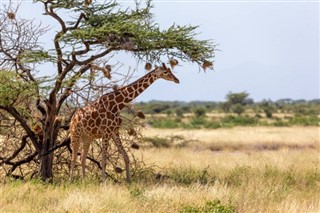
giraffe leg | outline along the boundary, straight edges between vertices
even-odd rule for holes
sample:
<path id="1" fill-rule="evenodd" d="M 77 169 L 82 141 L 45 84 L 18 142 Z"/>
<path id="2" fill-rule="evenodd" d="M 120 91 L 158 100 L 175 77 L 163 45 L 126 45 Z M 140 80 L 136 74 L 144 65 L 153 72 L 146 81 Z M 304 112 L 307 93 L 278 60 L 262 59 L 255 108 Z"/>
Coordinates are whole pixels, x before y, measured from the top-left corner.
<path id="1" fill-rule="evenodd" d="M 107 153 L 108 145 L 109 137 L 103 137 L 102 140 L 102 146 L 101 165 L 102 179 L 105 180 L 106 178 L 106 173 L 105 171 L 106 167 Z"/>
<path id="2" fill-rule="evenodd" d="M 72 155 L 70 171 L 70 180 L 72 180 L 74 172 L 75 165 L 77 158 L 79 148 L 81 141 L 80 137 L 79 136 L 75 136 L 71 135 L 71 143 Z"/>
<path id="3" fill-rule="evenodd" d="M 82 137 L 82 146 L 83 146 L 81 155 L 81 159 L 82 173 L 83 179 L 85 176 L 85 172 L 86 160 L 88 151 L 90 146 L 91 140 L 87 137 L 83 136 L 85 137 Z"/>
<path id="4" fill-rule="evenodd" d="M 112 133 L 112 137 L 114 141 L 117 148 L 122 156 L 123 156 L 125 164 L 126 174 L 126 181 L 129 183 L 131 183 L 130 169 L 129 164 L 130 161 L 126 151 L 125 150 L 123 146 L 119 137 L 119 135 L 117 135 L 114 133 Z"/>

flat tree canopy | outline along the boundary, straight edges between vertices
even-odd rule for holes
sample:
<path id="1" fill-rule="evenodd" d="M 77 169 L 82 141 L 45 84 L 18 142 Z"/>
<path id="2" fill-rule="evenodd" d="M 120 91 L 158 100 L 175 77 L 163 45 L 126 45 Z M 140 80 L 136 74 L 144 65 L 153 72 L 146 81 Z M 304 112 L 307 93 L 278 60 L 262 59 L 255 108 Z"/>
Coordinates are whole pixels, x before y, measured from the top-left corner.
<path id="1" fill-rule="evenodd" d="M 10 2 L 3 5 L 0 14 L 0 111 L 7 119 L 6 128 L 1 130 L 3 134 L 16 134 L 12 138 L 8 137 L 0 146 L 0 166 L 4 167 L 7 175 L 17 175 L 18 168 L 22 171 L 23 166 L 34 162 L 34 174 L 45 180 L 52 179 L 55 166 L 59 163 L 56 156 L 60 149 L 68 147 L 70 140 L 66 132 L 72 112 L 78 106 L 104 93 L 111 83 L 130 76 L 130 70 L 118 70 L 114 72 L 110 65 L 105 62 L 117 52 L 122 51 L 130 53 L 141 63 L 161 64 L 164 59 L 197 63 L 202 70 L 212 69 L 215 46 L 211 40 L 197 40 L 197 26 L 180 26 L 174 24 L 167 29 L 161 29 L 159 24 L 153 20 L 152 7 L 152 1 L 135 1 L 134 7 L 125 7 L 114 1 L 44 0 L 34 0 L 33 4 L 43 4 L 43 13 L 38 16 L 51 17 L 59 26 L 56 32 L 52 33 L 52 27 L 44 22 L 22 18 L 19 14 L 19 6 Z M 43 36 L 52 37 L 52 50 L 47 45 L 39 42 Z M 54 67 L 54 71 L 46 75 L 45 66 Z M 127 126 L 134 128 L 134 123 L 129 119 Z M 98 162 L 93 158 L 91 160 L 99 166 Z M 16 144 L 12 149 L 8 148 L 12 144 Z M 26 176 L 23 172 L 19 176 Z"/>

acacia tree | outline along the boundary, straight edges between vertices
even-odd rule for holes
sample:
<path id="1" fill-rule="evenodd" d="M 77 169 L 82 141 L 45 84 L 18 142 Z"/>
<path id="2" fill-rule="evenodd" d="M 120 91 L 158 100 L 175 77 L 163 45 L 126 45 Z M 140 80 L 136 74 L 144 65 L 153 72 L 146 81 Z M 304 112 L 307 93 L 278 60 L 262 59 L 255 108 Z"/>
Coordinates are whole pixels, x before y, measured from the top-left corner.
<path id="1" fill-rule="evenodd" d="M 0 156 L 0 163 L 13 164 L 12 160 L 24 149 L 26 142 L 31 142 L 29 149 L 34 151 L 17 162 L 22 163 L 32 160 L 39 162 L 38 174 L 41 179 L 46 180 L 54 178 L 52 169 L 54 152 L 60 147 L 67 145 L 71 140 L 67 137 L 62 141 L 58 136 L 60 132 L 67 128 L 68 120 L 63 110 L 69 99 L 81 96 L 81 91 L 89 91 L 97 85 L 94 76 L 100 71 L 107 79 L 116 74 L 111 71 L 110 66 L 105 63 L 116 52 L 124 51 L 133 54 L 139 62 L 159 63 L 166 58 L 193 62 L 205 69 L 211 66 L 214 55 L 214 44 L 209 40 L 196 40 L 196 26 L 185 26 L 173 25 L 164 31 L 152 18 L 152 5 L 151 0 L 141 4 L 137 1 L 134 8 L 125 8 L 114 1 L 108 1 L 50 0 L 35 0 L 34 3 L 43 5 L 44 14 L 57 22 L 59 29 L 53 34 L 51 28 L 36 21 L 19 17 L 19 10 L 14 8 L 11 4 L 3 5 L 0 16 L 0 78 L 2 82 L 0 89 L 0 107 L 2 114 L 14 118 L 15 126 L 20 128 L 23 133 L 17 140 L 19 145 L 9 157 Z M 52 36 L 53 48 L 51 49 L 38 42 L 42 36 Z M 105 77 L 101 82 L 102 86 L 107 82 Z M 122 71 L 122 75 L 128 75 L 128 71 Z M 49 73 L 43 69 L 51 69 Z"/>

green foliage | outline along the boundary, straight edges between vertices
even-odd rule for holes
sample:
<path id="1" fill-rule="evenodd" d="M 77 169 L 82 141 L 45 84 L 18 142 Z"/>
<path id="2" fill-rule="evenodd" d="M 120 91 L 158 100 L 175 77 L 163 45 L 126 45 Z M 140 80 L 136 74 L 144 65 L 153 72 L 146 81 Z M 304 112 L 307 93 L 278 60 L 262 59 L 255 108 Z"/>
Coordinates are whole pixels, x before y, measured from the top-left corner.
<path id="1" fill-rule="evenodd" d="M 305 116 L 299 115 L 297 115 L 292 118 L 289 119 L 288 123 L 292 125 L 296 125 L 311 126 L 319 126 L 320 124 L 320 118 L 316 115 Z"/>
<path id="2" fill-rule="evenodd" d="M 253 101 L 252 99 L 248 99 L 249 94 L 245 92 L 237 93 L 233 93 L 229 92 L 226 97 L 227 101 L 221 104 L 221 107 L 224 112 L 230 112 L 230 110 L 238 115 L 241 115 L 245 110 L 245 105 L 250 104 L 248 103 L 253 103 Z"/>
<path id="3" fill-rule="evenodd" d="M 0 70 L 0 105 L 3 106 L 8 106 L 14 104 L 19 100 L 22 100 L 32 96 L 36 94 L 36 86 L 34 83 L 23 81 L 15 72 L 2 70 L 1 72 Z"/>
<path id="4" fill-rule="evenodd" d="M 238 126 L 248 126 L 257 125 L 258 123 L 258 119 L 254 117 L 244 116 L 236 116 L 230 115 L 221 119 L 221 121 L 222 125 L 227 127 Z"/>
<path id="5" fill-rule="evenodd" d="M 200 128 L 206 126 L 207 122 L 204 117 L 196 117 L 192 119 L 189 126 L 191 127 L 189 128 Z"/>
<path id="6" fill-rule="evenodd" d="M 140 187 L 136 186 L 132 186 L 134 187 L 131 187 L 130 191 L 130 195 L 134 198 L 143 198 L 144 196 L 145 190 Z"/>
<path id="7" fill-rule="evenodd" d="M 175 119 L 168 118 L 170 119 L 168 119 L 164 118 L 160 118 L 158 119 L 150 120 L 149 123 L 152 127 L 159 128 L 178 128 L 180 127 L 179 122 L 179 120 Z"/>
<path id="8" fill-rule="evenodd" d="M 231 107 L 232 111 L 238 115 L 238 116 L 242 114 L 245 110 L 244 106 L 238 103 L 239 104 L 236 104 Z"/>
<path id="9" fill-rule="evenodd" d="M 273 113 L 275 110 L 275 108 L 270 101 L 266 101 L 262 102 L 261 106 L 260 106 L 264 112 L 267 118 L 272 118 L 273 114 Z"/>
<path id="10" fill-rule="evenodd" d="M 220 200 L 214 200 L 212 201 L 207 201 L 204 206 L 187 206 L 183 207 L 180 211 L 180 213 L 234 213 L 236 208 L 231 205 L 223 205 Z"/>
<path id="11" fill-rule="evenodd" d="M 231 104 L 230 102 L 223 102 L 225 103 L 221 103 L 221 109 L 224 110 L 222 111 L 226 113 L 230 112 Z"/>
<path id="12" fill-rule="evenodd" d="M 183 116 L 183 110 L 179 108 L 176 110 L 176 115 L 178 118 L 182 118 Z"/>
<path id="13" fill-rule="evenodd" d="M 194 114 L 197 118 L 201 117 L 205 117 L 207 110 L 203 107 L 198 107 L 194 110 Z"/>
<path id="14" fill-rule="evenodd" d="M 29 51 L 24 51 L 20 56 L 19 60 L 23 63 L 35 63 L 46 62 L 51 61 L 52 62 L 56 59 L 46 51 L 42 50 L 32 50 L 34 51 L 27 50 Z"/>
<path id="15" fill-rule="evenodd" d="M 228 102 L 232 105 L 240 104 L 241 105 L 246 105 L 247 103 L 248 98 L 249 94 L 250 93 L 245 92 L 235 93 L 229 92 L 226 97 L 227 101 Z"/>
<path id="16" fill-rule="evenodd" d="M 145 58 L 149 61 L 158 61 L 161 56 L 175 57 L 184 60 L 195 62 L 200 65 L 206 60 L 213 59 L 215 45 L 209 40 L 199 40 L 195 39 L 197 26 L 183 26 L 173 25 L 166 30 L 162 30 L 159 25 L 154 23 L 152 19 L 151 7 L 151 1 L 147 1 L 144 7 L 140 5 L 134 9 L 122 9 L 120 5 L 114 1 L 107 3 L 103 2 L 103 4 L 98 1 L 94 2 L 88 7 L 84 9 L 77 1 L 68 1 L 68 3 L 63 3 L 59 1 L 61 8 L 66 7 L 74 11 L 83 11 L 86 15 L 86 19 L 81 21 L 79 28 L 73 30 L 69 33 L 63 35 L 60 39 L 68 43 L 75 44 L 84 42 L 106 45 L 113 50 L 123 49 L 131 51 L 139 58 Z"/>

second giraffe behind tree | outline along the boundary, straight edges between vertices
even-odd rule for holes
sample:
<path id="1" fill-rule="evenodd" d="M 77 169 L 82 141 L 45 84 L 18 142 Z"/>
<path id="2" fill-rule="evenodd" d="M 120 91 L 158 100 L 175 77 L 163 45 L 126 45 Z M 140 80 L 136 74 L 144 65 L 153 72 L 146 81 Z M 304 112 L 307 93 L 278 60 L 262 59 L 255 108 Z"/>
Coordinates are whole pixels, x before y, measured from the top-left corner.
<path id="1" fill-rule="evenodd" d="M 70 178 L 72 179 L 74 171 L 75 163 L 77 159 L 78 151 L 82 142 L 81 162 L 83 178 L 85 175 L 85 164 L 87 155 L 90 145 L 94 139 L 102 138 L 102 157 L 101 161 L 102 173 L 102 178 L 105 179 L 106 175 L 105 171 L 106 165 L 108 141 L 111 137 L 113 139 L 118 150 L 124 158 L 127 182 L 131 182 L 129 158 L 123 146 L 119 136 L 119 130 L 121 122 L 120 111 L 129 103 L 139 95 L 154 82 L 160 78 L 177 83 L 179 83 L 179 81 L 173 74 L 170 69 L 163 64 L 162 67 L 155 68 L 155 69 L 139 79 L 125 87 L 110 93 L 108 93 L 102 96 L 95 102 L 76 111 L 71 120 L 70 125 L 70 132 L 72 155 L 71 163 Z"/>

